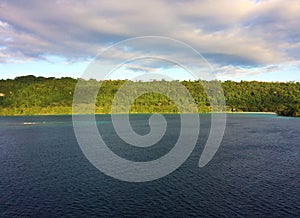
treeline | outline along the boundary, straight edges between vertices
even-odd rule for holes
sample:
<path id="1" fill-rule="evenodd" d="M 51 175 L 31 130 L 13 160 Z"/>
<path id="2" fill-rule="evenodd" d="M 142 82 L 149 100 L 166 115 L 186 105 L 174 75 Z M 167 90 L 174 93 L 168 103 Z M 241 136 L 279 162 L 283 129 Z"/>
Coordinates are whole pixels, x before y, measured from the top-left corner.
<path id="1" fill-rule="evenodd" d="M 111 105 L 118 90 L 125 84 L 131 83 L 133 88 L 127 89 L 125 95 L 129 96 L 133 94 L 137 91 L 134 87 L 143 87 L 150 84 L 153 89 L 159 89 L 162 85 L 169 86 L 168 94 L 176 96 L 178 92 L 178 83 L 184 85 L 193 98 L 196 103 L 198 112 L 211 112 L 210 100 L 205 91 L 217 81 L 174 81 L 170 82 L 164 81 L 148 82 L 135 82 L 124 80 L 110 80 L 101 82 L 101 88 L 96 96 L 96 100 L 90 97 L 92 93 L 98 90 L 99 82 L 95 80 L 89 80 L 75 79 L 66 77 L 58 79 L 53 77 L 48 78 L 40 77 L 31 76 L 26 76 L 18 77 L 13 80 L 0 80 L 0 115 L 17 115 L 40 114 L 68 114 L 72 113 L 73 96 L 76 85 L 80 80 L 81 85 L 78 89 L 78 94 L 82 100 L 82 105 L 96 103 L 95 113 L 111 113 Z M 226 103 L 226 110 L 234 112 L 276 112 L 280 115 L 291 116 L 300 116 L 300 82 L 274 82 L 276 83 L 254 81 L 250 82 L 243 81 L 239 82 L 226 81 L 220 83 L 224 91 Z M 176 105 L 170 98 L 158 93 L 150 92 L 142 95 L 135 99 L 131 104 L 130 113 L 154 113 L 158 112 L 169 113 L 177 113 L 178 109 Z M 188 107 L 191 102 L 187 101 L 187 97 L 179 95 L 177 100 Z M 124 101 L 124 105 L 129 103 Z"/>

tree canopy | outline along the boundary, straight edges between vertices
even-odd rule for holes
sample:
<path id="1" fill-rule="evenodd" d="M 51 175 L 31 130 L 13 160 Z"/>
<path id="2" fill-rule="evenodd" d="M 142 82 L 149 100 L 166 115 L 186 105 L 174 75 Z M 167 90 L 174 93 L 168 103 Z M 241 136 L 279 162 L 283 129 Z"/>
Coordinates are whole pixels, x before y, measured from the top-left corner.
<path id="1" fill-rule="evenodd" d="M 16 115 L 39 114 L 70 114 L 72 111 L 73 96 L 78 79 L 66 77 L 58 79 L 53 77 L 47 78 L 30 75 L 15 78 L 15 79 L 0 80 L 0 115 Z M 300 82 L 261 82 L 253 81 L 249 82 L 243 81 L 240 82 L 226 81 L 220 82 L 223 89 L 226 101 L 226 110 L 234 112 L 276 112 L 280 115 L 291 116 L 300 116 Z M 178 109 L 175 104 L 170 98 L 158 93 L 151 92 L 139 96 L 131 105 L 131 113 L 154 113 L 158 112 L 169 113 L 177 113 Z M 126 82 L 130 82 L 135 85 L 148 83 L 140 81 L 135 82 L 123 80 L 108 80 L 106 81 L 101 81 L 101 87 L 96 97 L 96 113 L 110 113 L 113 99 L 120 87 Z M 217 81 L 174 81 L 185 86 L 193 98 L 197 106 L 199 112 L 211 112 L 210 102 L 203 87 Z M 79 93 L 83 99 L 96 89 L 98 89 L 100 81 L 92 80 L 85 81 L 79 78 L 84 86 L 79 88 Z M 176 86 L 172 86 L 173 81 L 158 81 L 153 85 L 157 84 L 157 89 L 161 84 L 159 83 L 170 84 L 170 93 L 177 93 Z M 179 96 L 179 101 L 187 105 L 186 98 Z M 90 99 L 86 98 L 85 104 L 93 103 L 95 99 Z M 136 90 L 128 90 L 128 96 Z"/>

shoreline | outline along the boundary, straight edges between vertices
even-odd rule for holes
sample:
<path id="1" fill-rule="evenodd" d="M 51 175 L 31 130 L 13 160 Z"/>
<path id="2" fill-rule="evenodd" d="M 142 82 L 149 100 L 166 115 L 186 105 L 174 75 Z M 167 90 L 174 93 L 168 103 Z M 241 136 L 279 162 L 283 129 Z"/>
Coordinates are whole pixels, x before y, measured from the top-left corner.
<path id="1" fill-rule="evenodd" d="M 64 116 L 81 115 L 93 115 L 93 114 L 75 114 L 69 113 L 63 114 L 57 113 L 49 113 L 47 114 L 22 114 L 4 115 L 0 114 L 0 117 L 17 117 L 40 116 Z M 228 111 L 224 112 L 202 112 L 204 113 L 199 112 L 198 114 L 217 114 L 221 113 L 228 114 L 261 114 L 278 115 L 274 112 L 233 112 Z M 142 113 L 136 112 L 134 113 L 128 113 L 131 115 L 141 115 L 158 114 L 173 115 L 177 115 L 181 113 Z M 112 113 L 94 113 L 95 116 L 96 115 L 112 115 Z M 115 115 L 123 115 L 126 113 L 119 113 Z"/>
<path id="2" fill-rule="evenodd" d="M 273 112 L 227 112 L 225 113 L 232 114 L 272 114 L 277 115 L 277 113 Z"/>

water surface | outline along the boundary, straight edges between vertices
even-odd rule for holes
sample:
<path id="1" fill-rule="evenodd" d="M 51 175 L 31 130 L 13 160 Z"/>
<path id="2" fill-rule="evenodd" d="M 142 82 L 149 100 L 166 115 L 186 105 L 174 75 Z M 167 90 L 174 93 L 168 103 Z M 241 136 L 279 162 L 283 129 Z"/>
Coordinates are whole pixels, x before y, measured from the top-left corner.
<path id="1" fill-rule="evenodd" d="M 210 217 L 300 217 L 300 119 L 294 118 L 279 117 L 275 115 L 251 114 L 229 114 L 225 134 L 220 148 L 210 163 L 203 168 L 198 168 L 198 162 L 210 128 L 210 115 L 200 115 L 201 129 L 197 145 L 189 159 L 177 170 L 168 176 L 155 181 L 143 183 L 133 183 L 123 182 L 109 177 L 102 173 L 92 166 L 82 153 L 76 140 L 72 126 L 71 116 L 0 117 L 0 217 L 28 216 L 51 217 L 63 216 L 68 217 L 99 216 L 104 217 L 123 216 L 146 217 L 185 217 L 189 216 Z M 180 121 L 178 115 L 167 115 L 168 129 L 161 142 L 154 146 L 144 149 L 131 147 L 118 138 L 112 127 L 110 116 L 100 115 L 96 117 L 98 128 L 105 140 L 113 151 L 122 157 L 137 161 L 153 160 L 167 153 L 176 142 L 180 128 Z M 148 124 L 148 115 L 131 115 L 132 127 L 140 134 L 146 134 L 150 130 Z"/>

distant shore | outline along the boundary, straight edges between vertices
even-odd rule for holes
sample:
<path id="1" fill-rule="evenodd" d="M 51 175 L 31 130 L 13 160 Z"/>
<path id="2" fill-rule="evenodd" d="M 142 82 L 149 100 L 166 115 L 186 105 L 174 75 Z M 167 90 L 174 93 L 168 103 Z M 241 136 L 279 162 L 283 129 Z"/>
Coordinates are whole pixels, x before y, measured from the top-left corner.
<path id="1" fill-rule="evenodd" d="M 274 112 L 281 116 L 287 116 L 300 117 L 300 83 L 291 82 L 281 83 L 272 83 L 253 81 L 249 82 L 243 81 L 239 82 L 227 81 L 217 83 L 220 90 L 216 90 L 216 81 L 195 80 L 191 81 L 153 81 L 107 80 L 103 81 L 75 79 L 66 77 L 60 78 L 54 78 L 36 77 L 32 75 L 17 77 L 13 80 L 0 80 L 0 115 L 19 115 L 23 116 L 28 115 L 56 115 L 67 114 L 71 115 L 73 111 L 72 104 L 76 103 L 77 111 L 81 113 L 94 113 L 94 106 L 96 114 L 110 114 L 113 101 L 117 104 L 121 112 L 130 106 L 130 113 L 135 114 L 151 114 L 156 113 L 175 114 L 182 110 L 182 106 L 186 107 L 186 112 L 196 108 L 199 113 L 210 113 L 214 108 L 211 106 L 214 102 L 218 104 L 225 100 L 227 113 L 254 114 L 274 114 Z M 157 90 L 157 92 L 148 92 L 136 97 L 132 103 L 131 98 L 137 93 L 142 93 L 151 86 L 151 90 Z M 178 87 L 185 87 L 188 92 L 190 97 L 178 93 Z M 121 94 L 118 98 L 118 102 L 114 101 L 118 93 Z M 74 101 L 74 95 L 78 101 Z M 126 87 L 126 89 L 120 89 Z"/>
<path id="2" fill-rule="evenodd" d="M 0 114 L 0 116 L 4 116 L 2 117 L 9 116 L 69 116 L 73 115 L 73 113 L 40 113 L 24 114 L 16 113 L 14 114 Z M 227 111 L 223 113 L 230 114 L 263 114 L 278 115 L 274 112 L 235 112 Z M 160 113 L 156 113 L 140 112 L 132 112 L 128 114 L 134 115 L 143 114 L 168 114 L 172 115 L 179 114 L 181 113 L 173 113 L 175 112 L 169 113 L 164 112 Z M 199 112 L 199 114 L 207 114 L 220 113 L 222 112 Z M 95 113 L 95 115 L 110 115 L 113 113 Z M 86 114 L 82 113 L 84 114 L 74 114 L 75 115 L 92 115 L 90 114 Z M 125 114 L 124 112 L 123 114 Z"/>
<path id="3" fill-rule="evenodd" d="M 276 113 L 274 112 L 229 112 L 231 111 L 225 113 L 232 114 L 240 114 L 238 113 L 243 114 L 275 114 L 276 116 Z"/>
<path id="4" fill-rule="evenodd" d="M 70 116 L 74 115 L 71 113 L 37 113 L 33 114 L 0 114 L 0 117 L 20 117 L 25 116 L 23 117 L 38 116 Z M 256 115 L 254 114 L 260 115 L 258 114 L 264 115 L 262 114 L 269 115 L 275 115 L 283 117 L 298 117 L 299 119 L 299 116 L 293 116 L 281 115 L 274 112 L 232 112 L 228 111 L 223 113 L 228 114 L 245 114 L 243 115 L 249 114 L 249 115 L 251 114 Z M 157 114 L 173 115 L 177 115 L 181 113 L 165 113 L 167 112 L 159 113 L 151 113 L 143 112 L 137 113 L 139 112 L 135 112 L 133 113 L 129 113 L 130 115 Z M 201 112 L 198 114 L 218 114 L 218 112 Z M 95 113 L 95 115 L 111 115 L 111 113 Z M 93 115 L 91 114 L 74 114 L 75 115 Z"/>

